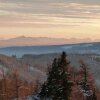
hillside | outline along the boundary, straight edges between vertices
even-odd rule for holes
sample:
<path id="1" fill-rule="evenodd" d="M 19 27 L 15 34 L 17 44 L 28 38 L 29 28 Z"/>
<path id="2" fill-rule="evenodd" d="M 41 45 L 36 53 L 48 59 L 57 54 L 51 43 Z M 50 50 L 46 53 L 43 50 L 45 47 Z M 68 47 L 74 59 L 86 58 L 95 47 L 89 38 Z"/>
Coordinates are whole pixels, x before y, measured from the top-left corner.
<path id="1" fill-rule="evenodd" d="M 100 63 L 97 59 L 97 58 L 100 59 L 100 56 L 99 56 L 95 54 L 68 54 L 68 57 L 71 62 L 71 65 L 76 68 L 78 69 L 80 66 L 79 60 L 80 62 L 80 60 L 84 60 L 90 69 L 94 76 L 96 80 L 96 82 L 99 88 L 100 82 L 99 77 L 100 73 L 99 75 L 100 67 L 99 68 Z M 43 71 L 46 71 L 47 65 L 50 65 L 52 62 L 54 57 L 56 57 L 60 55 L 58 54 L 46 54 L 44 55 L 24 55 L 21 60 L 26 63 L 28 63 L 39 69 Z"/>
<path id="2" fill-rule="evenodd" d="M 7 56 L 17 55 L 15 56 L 20 57 L 24 55 L 25 54 L 32 54 L 37 55 L 41 54 L 56 53 L 62 53 L 60 52 L 65 51 L 70 54 L 77 54 L 75 53 L 82 54 L 92 54 L 92 53 L 96 54 L 100 54 L 100 43 L 98 42 L 94 42 L 92 43 L 86 43 L 72 44 L 58 45 L 43 46 L 18 46 L 10 47 L 0 48 L 0 54 L 9 55 Z"/>
<path id="3" fill-rule="evenodd" d="M 34 81 L 34 83 L 37 79 L 42 82 L 44 81 L 42 80 L 45 80 L 46 75 L 44 74 L 46 73 L 44 73 L 38 69 L 34 67 L 29 65 L 30 64 L 26 64 L 20 60 L 13 57 L 6 56 L 4 55 L 0 55 L 0 73 L 2 78 L 3 71 L 7 76 L 8 76 L 12 74 L 13 72 L 13 71 L 17 70 L 18 74 L 20 78 L 28 81 L 29 82 Z"/>
<path id="4" fill-rule="evenodd" d="M 71 88 L 72 92 L 71 90 L 70 100 L 98 100 L 100 96 L 100 94 L 97 90 L 95 83 L 95 79 L 93 77 L 93 73 L 91 73 L 91 71 L 88 67 L 86 63 L 83 63 L 85 62 L 81 60 L 80 63 L 81 67 L 76 68 L 71 66 L 70 63 L 66 63 L 69 61 L 70 60 L 66 59 L 67 62 L 63 62 L 60 68 L 60 65 L 56 66 L 56 63 L 58 64 L 59 62 L 54 62 L 57 60 L 55 59 L 52 66 L 51 70 L 47 70 L 50 72 L 48 72 L 48 76 L 47 81 L 43 84 L 42 88 L 42 92 L 39 93 L 39 96 L 38 94 L 36 95 L 30 96 L 30 99 L 28 97 L 27 100 L 28 100 L 55 100 L 54 97 L 59 98 L 56 100 L 62 100 L 60 99 L 64 96 L 59 94 L 63 93 L 61 94 L 65 93 L 61 90 L 66 89 L 66 88 L 63 88 L 65 85 L 60 85 L 65 83 L 61 82 L 63 81 L 63 77 L 64 78 L 65 81 L 66 79 L 67 78 L 67 81 L 66 83 L 67 85 L 67 90 L 65 90 L 70 92 L 69 88 L 71 87 L 68 88 L 68 84 L 67 82 L 68 82 L 71 82 L 72 84 Z M 63 74 L 65 70 L 66 73 L 65 68 L 64 71 L 62 71 L 63 69 L 62 69 L 63 64 L 68 64 L 65 66 L 63 66 L 68 68 L 66 69 L 68 74 Z M 68 77 L 70 78 L 65 77 L 65 78 L 62 76 L 65 75 L 69 75 L 69 73 L 71 73 L 71 77 Z M 67 99 L 68 95 L 68 94 L 66 94 L 64 95 Z M 66 60 L 61 58 L 61 61 L 64 61 Z M 84 77 L 86 77 L 86 81 L 85 82 Z M 85 75 L 84 72 L 86 72 L 86 76 L 83 75 Z M 54 94 L 57 92 L 58 95 Z M 57 76 L 58 74 L 59 78 Z M 58 61 L 60 60 L 59 58 Z M 63 55 L 62 57 L 64 57 Z M 63 73 L 62 75 L 61 73 L 62 73 Z M 52 85 L 53 84 L 55 85 Z M 32 98 L 34 99 L 31 99 Z"/>
<path id="5" fill-rule="evenodd" d="M 47 67 L 51 65 L 53 60 L 55 57 L 59 57 L 59 53 L 54 53 L 52 54 L 33 55 L 28 55 L 28 54 L 21 57 L 23 58 L 17 58 L 13 56 L 13 57 L 2 55 L 0 55 L 0 75 L 2 79 L 2 77 L 3 71 L 8 78 L 9 79 L 12 73 L 13 73 L 16 69 L 20 78 L 21 79 L 28 82 L 32 82 L 33 80 L 34 84 L 37 80 L 41 83 L 43 83 L 46 79 Z M 76 69 L 79 70 L 80 66 L 80 62 L 78 61 L 82 60 L 87 64 L 91 74 L 92 74 L 95 79 L 96 85 L 96 86 L 99 90 L 100 83 L 99 74 L 100 69 L 99 67 L 100 63 L 98 59 L 100 59 L 100 56 L 95 54 L 68 54 L 68 58 L 71 62 L 71 66 Z M 73 91 L 77 93 L 79 91 L 76 91 L 78 87 L 77 86 L 76 84 L 74 89 L 73 87 Z M 98 95 L 99 97 L 99 94 Z"/>
<path id="6" fill-rule="evenodd" d="M 22 58 L 18 59 L 16 58 L 3 55 L 0 55 L 0 71 L 1 69 L 0 73 L 2 74 L 2 69 L 7 73 L 11 73 L 12 71 L 17 69 L 19 72 L 20 77 L 24 78 L 24 79 L 29 81 L 36 80 L 37 80 L 37 79 L 42 81 L 42 83 L 44 79 L 45 81 L 47 68 L 50 64 L 51 65 L 52 62 L 55 57 L 59 56 L 59 54 L 44 54 L 42 55 L 24 55 Z M 71 65 L 75 67 L 75 68 L 79 68 L 80 65 L 79 60 L 83 59 L 86 63 L 95 77 L 97 85 L 99 86 L 100 84 L 99 76 L 100 66 L 99 68 L 100 62 L 97 60 L 100 59 L 100 56 L 93 54 L 82 54 L 84 55 L 80 54 L 68 54 L 68 57 L 71 62 Z"/>

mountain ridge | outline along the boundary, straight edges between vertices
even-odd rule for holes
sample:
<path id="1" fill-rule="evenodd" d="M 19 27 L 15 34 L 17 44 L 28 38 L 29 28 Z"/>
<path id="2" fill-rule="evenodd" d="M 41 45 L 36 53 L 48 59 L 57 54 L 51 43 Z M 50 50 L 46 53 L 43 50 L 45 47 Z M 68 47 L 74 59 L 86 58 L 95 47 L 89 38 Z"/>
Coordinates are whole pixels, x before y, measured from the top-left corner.
<path id="1" fill-rule="evenodd" d="M 56 45 L 51 45 L 37 46 L 16 46 L 6 47 L 0 48 L 0 54 L 5 54 L 10 56 L 15 55 L 18 57 L 20 57 L 25 54 L 36 54 L 34 55 L 42 54 L 55 53 L 59 53 L 63 51 L 66 51 L 68 53 L 73 54 L 77 53 L 82 54 L 86 54 L 90 53 L 89 54 L 91 53 L 100 54 L 100 42 L 92 42 L 90 43 L 85 43 L 71 44 Z"/>
<path id="2" fill-rule="evenodd" d="M 83 43 L 84 42 L 85 43 L 90 42 L 94 42 L 94 41 L 88 38 L 84 39 L 74 38 L 64 39 L 66 38 L 56 38 L 42 37 L 31 37 L 21 36 L 19 37 L 12 38 L 10 39 L 0 40 L 0 47 L 5 47 L 20 46 L 41 46 L 45 45 L 43 46 L 48 45 L 57 45 L 70 44 Z"/>

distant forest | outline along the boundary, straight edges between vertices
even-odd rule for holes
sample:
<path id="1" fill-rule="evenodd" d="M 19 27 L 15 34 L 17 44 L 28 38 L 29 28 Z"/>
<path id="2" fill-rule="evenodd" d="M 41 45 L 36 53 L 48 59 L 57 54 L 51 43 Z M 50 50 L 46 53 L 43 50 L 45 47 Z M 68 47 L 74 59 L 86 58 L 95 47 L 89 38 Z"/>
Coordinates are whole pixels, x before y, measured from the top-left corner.
<path id="1" fill-rule="evenodd" d="M 35 82 L 34 80 L 30 82 L 26 81 L 19 77 L 18 71 L 17 69 L 12 71 L 13 72 L 9 74 L 11 75 L 5 74 L 4 70 L 2 70 L 2 72 L 0 82 L 0 100 L 99 100 L 100 96 L 100 94 L 99 90 L 96 86 L 94 77 L 93 76 L 93 75 L 88 67 L 88 65 L 82 60 L 80 60 L 80 68 L 78 69 L 74 68 L 76 67 L 71 66 L 71 60 L 70 62 L 67 58 L 67 54 L 65 52 L 61 52 L 63 53 L 58 57 L 54 58 L 54 59 L 51 65 L 48 66 L 47 73 L 47 77 L 46 81 L 42 84 L 43 83 L 40 83 L 38 79 Z M 0 61 L 1 64 L 4 64 L 2 63 L 4 62 Z"/>

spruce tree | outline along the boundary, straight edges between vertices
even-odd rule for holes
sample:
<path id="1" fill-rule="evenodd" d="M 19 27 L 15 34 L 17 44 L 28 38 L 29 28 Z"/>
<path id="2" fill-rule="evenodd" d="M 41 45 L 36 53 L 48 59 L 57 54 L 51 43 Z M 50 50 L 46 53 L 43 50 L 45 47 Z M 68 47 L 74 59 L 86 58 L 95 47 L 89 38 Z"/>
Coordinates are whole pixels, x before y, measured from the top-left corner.
<path id="1" fill-rule="evenodd" d="M 69 71 L 69 66 L 70 62 L 66 59 L 66 54 L 64 51 L 61 56 L 59 58 L 55 58 L 54 60 L 51 68 L 49 68 L 48 76 L 47 81 L 43 84 L 40 94 L 40 98 L 41 96 L 42 100 L 46 100 L 42 98 L 51 98 L 53 100 L 69 100 L 70 96 L 72 83 L 71 84 L 70 78 L 71 74 L 70 76 L 68 69 Z"/>
<path id="2" fill-rule="evenodd" d="M 82 68 L 83 76 L 83 89 L 86 90 L 87 90 L 88 77 L 88 69 L 86 64 L 81 60 L 80 62 L 81 64 L 80 68 L 81 67 Z"/>
<path id="3" fill-rule="evenodd" d="M 97 100 L 97 97 L 95 91 L 93 93 L 92 100 Z"/>

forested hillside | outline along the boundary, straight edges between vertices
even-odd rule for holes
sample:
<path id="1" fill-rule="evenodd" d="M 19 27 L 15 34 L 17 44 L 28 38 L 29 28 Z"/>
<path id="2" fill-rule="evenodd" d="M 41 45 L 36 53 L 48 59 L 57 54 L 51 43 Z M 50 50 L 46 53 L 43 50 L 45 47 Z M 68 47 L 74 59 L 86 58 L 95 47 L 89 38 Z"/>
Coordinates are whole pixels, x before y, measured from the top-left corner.
<path id="1" fill-rule="evenodd" d="M 89 62 L 94 60 L 98 62 L 97 58 L 96 57 L 98 56 L 88 55 L 78 55 L 76 56 L 72 54 L 70 57 L 64 52 L 61 55 L 57 54 L 52 54 L 50 57 L 50 54 L 46 55 L 44 55 L 34 56 L 34 60 L 33 57 L 33 55 L 29 56 L 31 55 L 24 56 L 18 60 L 15 56 L 11 57 L 0 55 L 0 100 L 49 100 L 47 99 L 52 100 L 99 100 L 100 95 L 98 85 L 97 87 L 94 75 L 95 76 L 92 71 L 97 67 L 94 66 L 94 68 L 87 64 L 89 63 L 86 62 L 90 61 Z M 75 57 L 79 57 L 77 58 L 75 60 Z M 84 58 L 83 60 L 80 58 Z M 89 61 L 89 58 L 90 59 L 92 60 Z M 79 59 L 79 61 L 76 60 Z M 44 63 L 43 61 L 41 60 L 44 60 Z M 43 59 L 44 58 L 45 58 L 45 60 Z M 47 72 L 47 76 L 46 74 Z"/>
<path id="2" fill-rule="evenodd" d="M 77 70 L 70 65 L 70 61 L 68 61 L 67 57 L 66 59 L 66 54 L 64 51 L 61 56 L 62 57 L 56 58 L 55 58 L 53 62 L 52 67 L 49 67 L 48 73 L 48 77 L 46 82 L 43 84 L 41 92 L 40 91 L 39 96 L 40 100 L 49 100 L 47 99 L 54 100 L 97 100 L 98 96 L 97 97 L 98 92 L 96 88 L 95 81 L 92 75 L 87 66 L 84 62 L 84 61 L 81 60 L 80 63 L 80 68 L 81 69 Z"/>

